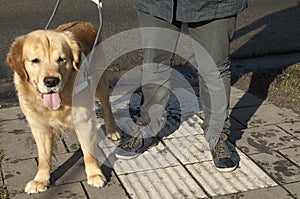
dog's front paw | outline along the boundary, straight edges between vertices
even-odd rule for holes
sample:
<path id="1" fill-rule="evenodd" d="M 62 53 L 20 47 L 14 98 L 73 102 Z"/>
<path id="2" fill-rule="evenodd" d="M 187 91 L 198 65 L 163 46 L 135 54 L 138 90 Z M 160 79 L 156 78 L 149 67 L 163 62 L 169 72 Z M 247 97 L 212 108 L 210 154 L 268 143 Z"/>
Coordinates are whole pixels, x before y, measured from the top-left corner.
<path id="1" fill-rule="evenodd" d="M 47 190 L 47 188 L 48 182 L 44 182 L 35 180 L 33 180 L 27 183 L 25 188 L 25 192 L 29 194 L 42 192 Z"/>
<path id="2" fill-rule="evenodd" d="M 120 133 L 116 130 L 111 131 L 110 129 L 108 132 L 107 130 L 107 138 L 108 138 L 114 141 L 119 140 L 121 137 Z"/>
<path id="3" fill-rule="evenodd" d="M 100 188 L 104 186 L 106 182 L 106 178 L 104 176 L 100 175 L 92 175 L 94 176 L 89 176 L 87 180 L 87 183 L 92 186 L 98 188 Z"/>

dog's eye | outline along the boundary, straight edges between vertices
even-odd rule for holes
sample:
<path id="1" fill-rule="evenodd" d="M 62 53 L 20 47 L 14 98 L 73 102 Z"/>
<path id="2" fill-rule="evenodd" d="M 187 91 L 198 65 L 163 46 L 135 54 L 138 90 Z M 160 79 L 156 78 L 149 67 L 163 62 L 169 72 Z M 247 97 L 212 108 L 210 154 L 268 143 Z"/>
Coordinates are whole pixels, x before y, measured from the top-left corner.
<path id="1" fill-rule="evenodd" d="M 35 64 L 36 64 L 40 62 L 40 59 L 36 58 L 30 61 Z"/>
<path id="2" fill-rule="evenodd" d="M 57 60 L 57 61 L 59 64 L 63 64 L 65 62 L 65 58 L 59 57 Z"/>

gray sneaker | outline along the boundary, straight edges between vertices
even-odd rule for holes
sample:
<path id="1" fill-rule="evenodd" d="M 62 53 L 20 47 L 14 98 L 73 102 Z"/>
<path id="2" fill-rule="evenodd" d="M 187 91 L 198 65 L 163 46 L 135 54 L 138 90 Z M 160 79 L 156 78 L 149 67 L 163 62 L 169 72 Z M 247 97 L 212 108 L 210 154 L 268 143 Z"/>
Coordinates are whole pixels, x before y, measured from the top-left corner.
<path id="1" fill-rule="evenodd" d="M 136 136 L 131 137 L 126 141 L 118 146 L 118 149 L 116 153 L 116 158 L 121 159 L 127 160 L 128 159 L 132 159 L 138 156 L 150 148 L 157 145 L 159 143 L 159 139 L 156 137 L 149 137 L 147 136 L 147 132 L 144 132 L 148 129 L 145 127 L 141 127 L 135 134 Z"/>
<path id="2" fill-rule="evenodd" d="M 231 152 L 230 147 L 234 147 L 225 137 L 221 135 L 216 145 L 212 151 L 211 151 L 213 158 L 214 164 L 216 169 L 222 172 L 228 172 L 232 171 L 236 169 L 238 165 L 233 156 Z"/>

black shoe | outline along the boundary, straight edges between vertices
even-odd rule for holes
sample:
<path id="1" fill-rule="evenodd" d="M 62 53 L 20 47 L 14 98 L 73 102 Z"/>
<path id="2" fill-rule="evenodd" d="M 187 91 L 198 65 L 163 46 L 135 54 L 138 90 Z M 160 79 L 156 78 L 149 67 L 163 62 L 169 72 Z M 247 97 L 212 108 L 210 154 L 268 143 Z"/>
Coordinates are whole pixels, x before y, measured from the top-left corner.
<path id="1" fill-rule="evenodd" d="M 130 138 L 130 139 L 123 143 L 118 146 L 119 147 L 117 152 L 116 153 L 116 158 L 125 160 L 134 158 L 138 156 L 150 148 L 157 145 L 159 143 L 159 139 L 156 137 L 147 137 L 145 132 L 142 132 L 146 130 L 146 127 L 141 127 L 136 134 L 136 136 Z"/>
<path id="2" fill-rule="evenodd" d="M 213 150 L 212 151 L 211 150 L 214 163 L 216 169 L 222 172 L 228 172 L 232 171 L 236 169 L 238 165 L 234 159 L 232 154 L 230 150 L 230 147 L 234 147 L 226 138 L 226 136 L 221 135 Z"/>

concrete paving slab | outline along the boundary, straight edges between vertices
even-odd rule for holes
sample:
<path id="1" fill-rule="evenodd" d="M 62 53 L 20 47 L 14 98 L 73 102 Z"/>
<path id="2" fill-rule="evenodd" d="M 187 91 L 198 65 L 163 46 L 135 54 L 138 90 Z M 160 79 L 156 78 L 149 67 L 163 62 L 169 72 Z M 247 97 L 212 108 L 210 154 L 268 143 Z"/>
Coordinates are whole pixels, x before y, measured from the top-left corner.
<path id="1" fill-rule="evenodd" d="M 165 119 L 165 123 L 162 130 L 159 132 L 158 137 L 162 139 L 169 138 L 177 137 L 181 137 L 191 135 L 203 134 L 203 130 L 201 129 L 200 124 L 204 121 L 197 115 L 199 114 L 194 114 L 190 113 L 192 114 L 187 114 L 181 118 L 181 122 L 180 119 L 171 117 L 163 118 Z M 136 131 L 132 129 L 133 123 L 132 124 L 132 119 L 128 117 L 122 117 L 117 120 L 117 122 L 119 127 L 121 127 L 123 135 L 126 137 L 126 133 L 131 135 Z M 112 146 L 116 146 L 118 142 L 112 142 L 115 144 L 106 143 L 106 141 L 102 147 Z"/>
<path id="2" fill-rule="evenodd" d="M 272 104 L 266 104 L 266 105 L 241 108 L 235 109 L 231 112 L 231 116 L 233 117 L 244 125 L 248 127 L 252 127 L 263 126 L 273 124 L 280 124 L 284 123 L 291 122 L 299 121 L 299 119 L 283 110 L 279 108 Z"/>
<path id="3" fill-rule="evenodd" d="M 67 154 L 59 154 L 52 158 L 52 173 L 51 180 L 49 180 L 53 183 L 49 186 L 53 186 L 54 179 L 56 180 L 54 185 L 59 185 L 64 184 L 86 180 L 83 161 L 80 155 L 72 156 L 74 155 L 69 153 Z M 37 164 L 36 160 L 32 158 L 33 159 L 22 160 L 18 160 L 6 162 L 3 163 L 3 168 L 5 183 L 9 187 L 18 187 L 18 190 L 23 189 L 26 183 L 34 178 L 35 174 L 37 170 Z"/>
<path id="4" fill-rule="evenodd" d="M 28 160 L 23 160 L 12 162 L 4 162 L 2 165 L 2 169 L 4 176 L 4 182 L 9 191 L 12 195 L 17 193 L 24 192 L 24 190 L 26 183 L 33 179 L 36 173 L 37 164 L 35 160 L 36 159 L 26 159 Z"/>
<path id="5" fill-rule="evenodd" d="M 123 117 L 123 115 L 117 118 L 115 116 L 115 122 L 120 130 L 122 137 L 126 137 L 128 135 L 133 135 L 134 131 L 135 132 L 132 128 L 133 124 L 134 126 L 134 121 L 133 123 L 132 118 L 124 115 Z M 106 147 L 110 145 L 110 147 L 111 147 L 115 146 L 110 144 L 111 143 L 105 143 L 105 139 L 104 141 L 103 139 L 104 143 L 100 146 L 104 146 Z"/>
<path id="6" fill-rule="evenodd" d="M 198 113 L 202 111 L 201 105 L 199 103 L 199 97 L 197 97 L 195 93 L 191 92 L 191 89 L 193 92 L 193 90 L 190 86 L 190 89 L 180 88 L 172 88 L 172 92 L 174 95 L 174 99 L 170 97 L 170 102 L 169 107 L 173 107 L 170 105 L 172 104 L 176 106 L 176 101 L 178 101 L 180 106 L 181 114 L 183 115 L 186 113 Z"/>
<path id="7" fill-rule="evenodd" d="M 19 134 L 21 134 L 25 132 L 31 132 L 31 130 L 28 123 L 25 118 L 21 119 L 14 119 L 4 120 L 0 120 L 0 133 L 7 132 L 18 135 Z"/>
<path id="8" fill-rule="evenodd" d="M 234 118 L 230 116 L 230 114 L 232 111 L 233 110 L 229 110 L 229 114 L 231 126 L 230 129 L 231 131 L 244 129 L 247 127 L 244 125 L 240 122 Z"/>
<path id="9" fill-rule="evenodd" d="M 141 99 L 141 97 L 138 93 L 134 93 L 132 94 L 128 94 L 120 95 L 110 96 L 110 100 L 112 109 L 112 111 L 117 120 L 120 117 L 126 117 L 130 116 L 129 109 L 130 108 L 137 108 L 140 103 Z"/>
<path id="10" fill-rule="evenodd" d="M 81 199 L 88 199 L 85 194 L 81 184 L 79 183 L 73 183 L 71 184 L 67 184 L 59 186 L 51 187 L 47 190 L 44 192 L 39 193 L 30 195 L 25 193 L 15 194 L 14 194 L 10 197 L 13 199 L 59 199 L 68 199 L 72 198 Z"/>
<path id="11" fill-rule="evenodd" d="M 196 114 L 202 111 L 199 102 L 199 98 L 195 94 L 190 92 L 188 89 L 182 88 L 173 88 L 170 97 L 170 101 L 167 107 L 167 112 L 172 115 L 180 114 L 180 118 L 184 119 L 184 117 L 187 113 L 190 117 L 191 114 Z M 117 122 L 120 118 L 130 118 L 129 109 L 138 110 L 139 108 L 142 96 L 138 93 L 132 93 L 128 94 L 111 96 L 110 99 L 114 116 Z M 123 125 L 118 125 L 122 129 L 123 131 Z"/>
<path id="12" fill-rule="evenodd" d="M 211 153 L 208 144 L 203 135 L 196 135 L 194 136 L 178 137 L 170 139 L 166 139 L 164 140 L 165 144 L 166 145 L 168 150 L 171 151 L 174 156 L 183 164 L 188 164 L 212 160 Z"/>
<path id="13" fill-rule="evenodd" d="M 4 161 L 12 161 L 38 157 L 37 156 L 37 148 L 33 137 L 31 133 L 32 132 L 20 132 L 17 134 L 10 133 L 4 132 L 6 133 L 0 133 L 0 147 L 3 151 L 4 153 Z M 54 154 L 65 153 L 66 151 L 61 139 L 57 138 L 55 141 L 53 151 Z"/>
<path id="14" fill-rule="evenodd" d="M 295 182 L 297 183 L 292 183 L 284 185 L 285 188 L 296 198 L 300 198 L 300 191 L 299 186 L 300 188 L 300 182 Z"/>
<path id="15" fill-rule="evenodd" d="M 89 186 L 85 180 L 83 183 L 83 185 L 87 193 L 89 199 L 100 199 L 98 198 L 105 199 L 124 199 L 129 198 L 121 185 L 116 177 L 114 176 L 104 187 L 99 189 Z"/>
<path id="16" fill-rule="evenodd" d="M 284 157 L 287 158 L 294 163 L 300 166 L 300 147 L 292 147 L 294 148 L 282 149 L 284 150 L 279 150 L 280 153 L 283 154 Z"/>
<path id="17" fill-rule="evenodd" d="M 202 131 L 199 124 L 202 120 L 198 116 L 194 115 L 194 116 L 183 122 L 180 126 L 175 132 L 170 135 L 166 135 L 163 139 L 166 145 L 160 143 L 154 148 L 149 150 L 140 156 L 132 160 L 128 160 L 124 161 L 115 159 L 115 153 L 116 147 L 106 148 L 105 144 L 101 146 L 104 152 L 104 157 L 108 157 L 108 161 L 110 165 L 112 165 L 118 174 L 129 173 L 133 172 L 149 170 L 166 167 L 172 165 L 178 164 L 177 157 L 174 156 L 174 153 L 179 153 L 176 155 L 181 156 L 183 151 L 187 151 L 191 144 L 191 140 L 188 140 L 185 136 L 194 134 L 199 135 Z M 185 143 L 186 150 L 183 149 L 183 143 Z M 180 150 L 178 150 L 178 143 L 180 146 Z M 201 144 L 198 146 L 201 147 Z M 101 143 L 98 144 L 101 145 Z"/>
<path id="18" fill-rule="evenodd" d="M 98 128 L 97 136 L 98 142 L 98 146 L 101 148 L 113 147 L 117 147 L 120 142 L 120 140 L 114 141 L 110 139 L 108 139 L 105 133 L 105 130 L 103 130 L 104 126 Z M 123 133 L 121 132 L 120 132 L 121 134 Z M 102 130 L 99 129 L 101 128 Z"/>
<path id="19" fill-rule="evenodd" d="M 234 95 L 232 96 L 236 95 L 240 95 L 245 93 L 246 92 L 236 87 L 232 86 L 231 87 L 231 96 Z"/>
<path id="20" fill-rule="evenodd" d="M 113 172 L 111 168 L 110 168 L 105 165 L 100 165 L 103 173 L 109 181 L 103 188 L 99 189 L 92 187 L 86 183 L 86 178 L 85 167 L 83 159 L 82 154 L 77 152 L 72 154 L 62 154 L 57 156 L 57 168 L 52 172 L 54 177 L 51 179 L 55 180 L 54 185 L 50 186 L 55 186 L 79 182 L 83 182 L 85 188 L 89 194 L 90 198 L 93 197 L 99 196 L 99 194 L 103 195 L 107 192 L 110 193 L 110 190 L 114 189 L 116 191 L 115 195 L 120 195 L 124 194 L 124 192 Z"/>
<path id="21" fill-rule="evenodd" d="M 237 146 L 254 160 L 276 180 L 275 182 L 251 160 L 238 150 L 238 154 L 241 159 L 239 168 L 232 173 L 220 173 L 215 170 L 211 161 L 211 156 L 200 125 L 202 121 L 197 112 L 182 112 L 180 125 L 173 133 L 162 136 L 163 142 L 143 154 L 136 159 L 125 161 L 116 159 L 115 154 L 117 146 L 117 142 L 112 142 L 101 135 L 99 145 L 103 152 L 102 162 L 100 161 L 105 174 L 110 180 L 104 188 L 96 189 L 87 185 L 82 156 L 75 155 L 79 147 L 75 134 L 69 133 L 63 136 L 64 146 L 61 141 L 56 158 L 54 172 L 56 180 L 45 193 L 34 195 L 38 198 L 82 198 L 97 198 L 101 196 L 109 198 L 153 198 L 157 197 L 164 198 L 204 198 L 210 196 L 225 195 L 221 197 L 241 197 L 250 198 L 251 194 L 255 195 L 269 190 L 274 192 L 274 196 L 269 194 L 264 194 L 265 198 L 280 196 L 280 198 L 288 198 L 290 192 L 297 196 L 300 176 L 297 172 L 299 161 L 298 151 L 300 146 L 298 132 L 299 118 L 266 102 L 261 103 L 255 96 L 247 95 L 237 89 L 233 89 L 232 121 L 236 122 L 235 126 L 240 135 L 236 142 Z M 3 170 L 5 183 L 15 198 L 28 198 L 22 191 L 26 183 L 34 177 L 37 166 L 32 152 L 29 156 L 22 155 L 25 159 L 7 159 L 4 163 Z M 7 120 L 0 119 L 0 146 L 15 142 L 17 136 L 22 151 L 36 151 L 34 144 L 31 145 L 32 149 L 22 147 L 30 147 L 28 141 L 31 136 L 30 130 L 25 131 L 28 138 L 21 137 L 24 133 L 22 128 L 26 123 L 18 107 L 8 110 L 15 114 Z M 115 119 L 128 126 L 128 113 L 125 108 L 122 116 Z M 116 105 L 124 109 L 129 101 L 117 97 Z M 132 101 L 138 106 L 140 98 L 138 94 Z M 97 124 L 99 128 L 103 128 L 103 119 L 100 118 Z M 4 118 L 7 110 L 0 110 L 0 118 Z M 183 110 L 188 110 L 192 107 L 188 102 Z M 281 183 L 288 191 L 277 186 L 276 182 Z M 11 154 L 20 155 L 19 151 L 7 151 Z M 2 132 L 1 128 L 14 133 Z M 244 125 L 248 125 L 248 129 L 244 130 Z M 280 154 L 273 152 L 278 150 Z M 266 112 L 272 109 L 271 113 Z M 67 151 L 72 153 L 66 153 L 66 145 Z M 242 103 L 241 99 L 246 100 Z"/>
<path id="22" fill-rule="evenodd" d="M 62 137 L 63 140 L 65 144 L 68 151 L 72 153 L 73 152 L 77 151 L 80 147 L 80 145 L 77 138 L 76 133 L 71 130 L 69 130 L 63 134 Z"/>
<path id="23" fill-rule="evenodd" d="M 252 94 L 247 92 L 247 93 L 240 91 L 239 90 L 239 89 L 232 87 L 231 91 L 230 104 L 230 108 L 238 108 L 247 107 L 265 105 L 269 103 L 265 101 Z"/>
<path id="24" fill-rule="evenodd" d="M 204 162 L 188 165 L 185 167 L 190 171 L 193 176 L 202 186 L 210 196 L 226 195 L 228 194 L 263 188 L 275 186 L 278 185 L 274 181 L 259 168 L 256 164 L 243 154 L 239 154 L 241 159 L 239 167 L 235 171 L 231 172 L 220 172 L 215 169 L 212 161 Z"/>
<path id="25" fill-rule="evenodd" d="M 278 182 L 282 184 L 296 182 L 300 181 L 300 177 L 299 168 L 300 167 L 296 166 L 276 152 L 273 152 L 269 154 L 265 153 L 250 155 L 250 157 L 261 167 L 271 176 Z"/>
<path id="26" fill-rule="evenodd" d="M 129 108 L 137 109 L 140 105 L 142 98 L 141 93 L 134 93 L 134 88 L 136 89 L 139 82 L 135 81 L 129 83 L 133 84 L 132 88 L 121 92 L 117 90 L 119 89 L 118 85 L 114 86 L 113 94 L 110 99 L 112 107 L 112 111 L 117 115 L 121 115 L 125 114 L 127 117 L 129 114 Z M 169 110 L 172 110 L 173 107 L 176 110 L 181 110 L 181 114 L 184 113 L 196 113 L 201 111 L 202 109 L 199 103 L 199 99 L 197 95 L 193 91 L 193 87 L 183 88 L 175 88 L 171 87 L 170 102 L 168 105 Z M 180 80 L 181 86 L 186 83 Z M 123 89 L 123 84 L 120 89 Z M 121 95 L 118 93 L 124 93 Z"/>
<path id="27" fill-rule="evenodd" d="M 56 181 L 54 183 L 56 186 L 66 184 L 83 181 L 86 180 L 85 167 L 82 155 L 81 153 L 76 154 L 72 153 L 68 153 L 64 154 L 61 154 L 56 156 L 55 168 L 51 170 L 54 175 L 52 178 L 52 181 Z"/>
<path id="28" fill-rule="evenodd" d="M 283 108 L 281 109 L 292 115 L 299 119 L 300 122 L 300 114 L 297 113 L 291 109 L 285 108 Z"/>
<path id="29" fill-rule="evenodd" d="M 0 133 L 0 147 L 3 151 L 4 157 L 4 161 L 11 161 L 23 159 L 33 158 L 37 156 L 37 150 L 36 145 L 32 136 L 31 132 L 26 132 L 20 133 L 17 135 L 11 133 L 5 132 L 4 133 Z"/>
<path id="30" fill-rule="evenodd" d="M 78 194 L 77 191 L 83 188 L 82 187 L 79 182 L 86 181 L 86 177 L 84 164 L 83 159 L 80 155 L 74 156 L 70 153 L 67 154 L 60 154 L 56 156 L 56 161 L 52 173 L 53 176 L 51 178 L 52 183 L 47 191 L 44 193 L 37 194 L 38 198 L 68 198 L 72 197 L 79 198 L 86 198 L 83 191 L 79 191 L 84 194 Z M 33 159 L 28 160 L 24 160 L 16 163 L 17 165 L 13 167 L 10 163 L 6 168 L 4 163 L 5 182 L 8 187 L 11 194 L 14 195 L 14 198 L 27 198 L 27 194 L 19 194 L 25 191 L 24 190 L 25 184 L 33 178 L 35 174 L 37 167 L 36 163 Z M 112 193 L 112 192 L 116 195 L 126 195 L 120 184 L 114 175 L 109 177 L 112 173 L 103 171 L 107 178 L 110 178 L 110 182 L 101 190 L 101 194 L 108 192 L 108 193 Z M 91 198 L 96 198 L 98 189 L 91 187 L 84 182 L 84 186 L 88 193 L 90 194 Z M 59 189 L 62 193 L 57 193 Z M 56 191 L 54 195 L 52 191 Z M 20 182 L 19 178 L 23 179 Z M 81 186 L 78 189 L 77 185 Z"/>
<path id="31" fill-rule="evenodd" d="M 2 109 L 0 109 L 0 118 L 1 118 L 0 122 L 7 120 L 20 119 L 24 119 L 25 117 L 21 110 L 19 106 L 15 107 L 13 107 Z"/>
<path id="32" fill-rule="evenodd" d="M 290 199 L 292 198 L 290 194 L 280 186 L 273 186 L 275 187 L 270 187 L 266 188 L 243 192 L 231 194 L 223 196 L 217 196 L 212 198 L 215 199 L 241 199 L 239 198 L 246 199 L 255 199 L 253 198 L 262 199 Z"/>
<path id="33" fill-rule="evenodd" d="M 105 164 L 102 164 L 101 167 L 103 174 L 106 176 L 107 182 L 102 188 L 98 189 L 89 185 L 88 185 L 86 180 L 81 182 L 82 183 L 84 188 L 86 191 L 87 196 L 91 199 L 95 198 L 95 199 L 100 197 L 101 195 L 101 198 L 117 198 L 115 199 L 122 198 L 128 198 L 127 195 L 127 194 L 122 186 L 119 181 L 115 174 L 115 173 L 111 167 Z"/>
<path id="34" fill-rule="evenodd" d="M 194 180 L 184 168 L 179 166 L 178 166 L 161 169 L 127 174 L 119 176 L 120 180 L 131 198 L 134 199 L 144 198 L 145 199 L 150 198 L 148 199 L 159 198 L 165 199 L 174 198 L 185 198 L 189 199 L 196 198 L 206 198 L 206 195 L 198 184 Z"/>
<path id="35" fill-rule="evenodd" d="M 4 152 L 6 162 L 7 161 L 12 161 L 12 159 L 24 159 L 33 158 L 37 156 L 37 150 L 36 145 L 29 126 L 25 118 L 17 119 L 4 120 L 0 121 L 0 147 Z M 65 148 L 59 137 L 56 137 L 54 145 L 54 154 L 63 153 L 61 152 L 66 152 Z M 15 109 L 16 108 L 11 108 L 13 113 L 15 117 L 19 117 L 19 110 Z"/>
<path id="36" fill-rule="evenodd" d="M 266 126 L 251 128 L 246 129 L 242 131 L 235 131 L 231 132 L 231 139 L 234 140 L 238 148 L 243 152 L 248 154 L 261 153 L 270 153 L 271 151 L 300 146 L 300 141 L 295 139 L 293 136 L 287 133 L 280 128 L 274 125 L 269 125 L 271 126 Z"/>
<path id="37" fill-rule="evenodd" d="M 291 134 L 299 139 L 300 139 L 300 122 L 292 122 L 294 123 L 290 123 L 278 124 L 279 128 L 280 127 L 290 134 Z"/>
<path id="38" fill-rule="evenodd" d="M 176 129 L 173 133 L 169 134 L 171 132 L 168 132 L 160 134 L 160 137 L 163 137 L 168 139 L 171 138 L 175 138 L 187 136 L 203 134 L 203 131 L 200 125 L 204 121 L 196 114 L 191 114 L 187 116 L 189 117 L 184 118 L 183 120 L 179 125 L 178 129 Z M 170 125 L 172 125 L 171 123 Z"/>
<path id="39" fill-rule="evenodd" d="M 114 169 L 117 175 L 134 173 L 137 172 L 153 170 L 170 166 L 175 166 L 179 164 L 179 163 L 172 153 L 168 152 L 166 147 L 161 143 L 158 144 L 158 145 L 152 148 L 135 158 L 134 159 L 126 160 L 116 159 L 115 154 L 117 149 L 115 148 L 104 148 L 103 150 L 105 155 L 103 155 L 107 158 L 107 162 L 105 164 Z"/>

